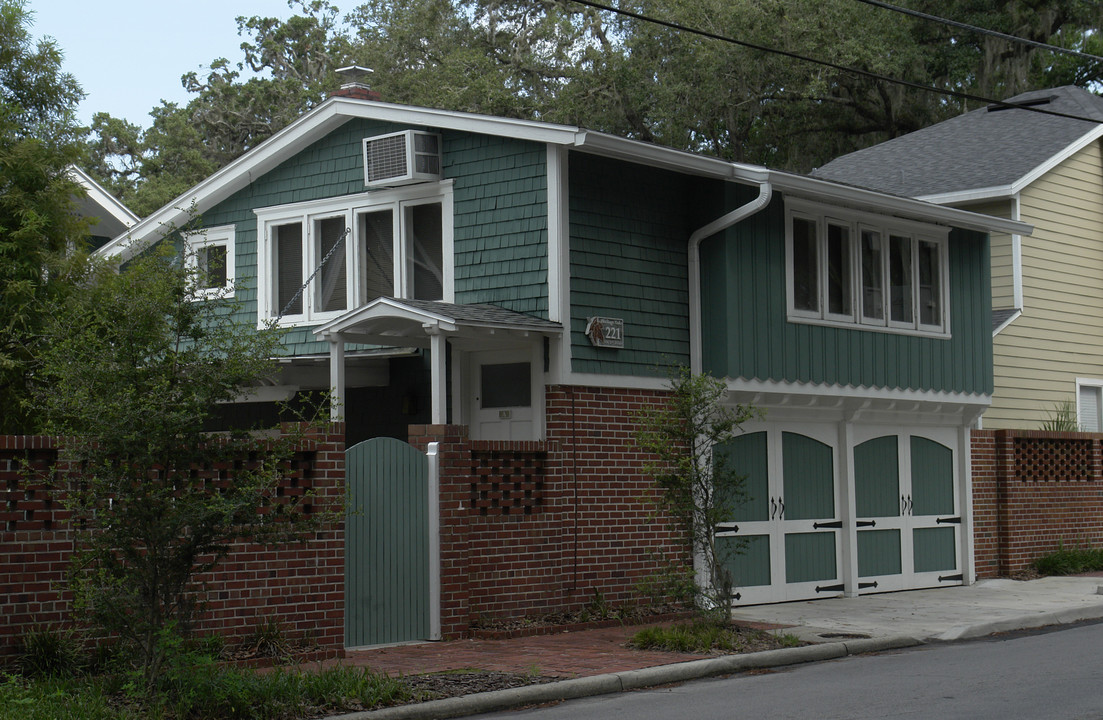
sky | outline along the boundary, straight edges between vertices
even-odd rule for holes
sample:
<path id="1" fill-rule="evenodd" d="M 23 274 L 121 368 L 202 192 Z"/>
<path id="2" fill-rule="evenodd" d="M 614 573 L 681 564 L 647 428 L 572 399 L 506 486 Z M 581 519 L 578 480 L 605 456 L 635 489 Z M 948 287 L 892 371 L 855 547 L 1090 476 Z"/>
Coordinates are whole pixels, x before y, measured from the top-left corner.
<path id="1" fill-rule="evenodd" d="M 106 112 L 147 128 L 149 111 L 163 100 L 184 104 L 190 99 L 179 80 L 188 71 L 202 72 L 214 58 L 224 57 L 234 63 L 242 59 L 235 17 L 260 15 L 285 19 L 294 13 L 284 0 L 188 0 L 182 3 L 165 0 L 27 0 L 26 7 L 34 13 L 30 33 L 35 41 L 47 35 L 55 39 L 65 56 L 63 68 L 75 76 L 87 95 L 77 110 L 80 123 L 90 125 L 93 113 Z"/>

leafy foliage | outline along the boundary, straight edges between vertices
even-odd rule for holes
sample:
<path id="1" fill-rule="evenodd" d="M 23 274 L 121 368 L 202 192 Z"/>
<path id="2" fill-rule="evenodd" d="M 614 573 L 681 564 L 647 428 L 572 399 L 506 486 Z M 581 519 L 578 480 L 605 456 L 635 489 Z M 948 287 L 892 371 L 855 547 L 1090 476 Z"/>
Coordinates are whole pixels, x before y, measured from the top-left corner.
<path id="1" fill-rule="evenodd" d="M 673 371 L 670 379 L 671 395 L 666 405 L 651 408 L 641 414 L 636 439 L 638 446 L 654 458 L 645 465 L 645 472 L 654 478 L 658 487 L 654 500 L 670 520 L 674 529 L 700 559 L 695 591 L 698 608 L 723 610 L 722 619 L 729 619 L 735 581 L 729 568 L 732 553 L 741 549 L 735 544 L 717 542 L 716 526 L 732 519 L 735 508 L 744 496 L 743 478 L 728 465 L 726 453 L 717 451 L 739 433 L 741 424 L 759 415 L 753 407 L 725 404 L 727 391 L 724 382 L 705 374 L 694 375 L 685 367 Z"/>
<path id="2" fill-rule="evenodd" d="M 1089 572 L 1103 571 L 1103 548 L 1096 548 L 1082 547 L 1068 548 L 1062 544 L 1055 551 L 1037 559 L 1033 563 L 1035 570 L 1044 575 L 1068 575 Z"/>
<path id="3" fill-rule="evenodd" d="M 1060 403 L 1056 404 L 1046 421 L 1043 422 L 1041 429 L 1045 431 L 1060 432 L 1077 432 L 1081 430 L 1078 419 L 1076 408 L 1072 401 L 1067 399 Z"/>
<path id="4" fill-rule="evenodd" d="M 270 504 L 274 488 L 287 471 L 287 464 L 300 438 L 294 433 L 279 439 L 249 435 L 217 435 L 205 429 L 216 403 L 233 399 L 242 389 L 259 383 L 269 372 L 279 339 L 273 330 L 251 331 L 218 320 L 232 309 L 222 300 L 195 301 L 191 293 L 196 281 L 166 242 L 120 271 L 92 264 L 78 289 L 47 309 L 46 339 L 35 398 L 49 432 L 70 436 L 63 459 L 81 472 L 65 475 L 73 527 L 80 529 L 72 579 L 78 604 L 97 625 L 122 639 L 145 682 L 150 684 L 173 649 L 173 638 L 187 633 L 196 605 L 203 597 L 192 579 L 217 565 L 237 537 L 266 542 L 302 539 L 325 518 L 309 514 L 309 497 L 297 503 Z"/>
<path id="5" fill-rule="evenodd" d="M 154 109 L 148 131 L 104 114 L 95 118 L 91 146 L 95 174 L 140 215 L 152 211 L 322 101 L 338 85 L 334 69 L 353 63 L 376 69 L 371 86 L 390 102 L 571 124 L 730 159 L 805 173 L 837 156 L 938 122 L 972 107 L 960 100 L 707 37 L 563 0 L 368 0 L 343 17 L 328 0 L 289 0 L 297 13 L 285 21 L 269 17 L 237 18 L 243 56 L 237 62 L 215 57 L 205 74 L 188 72 L 181 81 L 196 96 L 182 108 L 168 103 Z M 929 87 L 1001 99 L 1027 90 L 1070 83 L 1088 87 L 1103 80 L 1103 63 L 1060 54 L 846 0 L 620 0 L 615 6 L 640 15 Z M 996 4 L 964 0 L 909 0 L 907 7 L 1040 42 L 1099 54 L 1103 5 L 1076 0 L 1018 0 Z"/>
<path id="6" fill-rule="evenodd" d="M 87 226 L 72 213 L 74 197 L 83 192 L 68 174 L 68 167 L 80 158 L 83 146 L 73 112 L 83 93 L 73 77 L 61 71 L 62 53 L 52 40 L 33 42 L 28 30 L 31 16 L 22 0 L 0 1 L 0 408 L 0 433 L 30 433 L 37 430 L 22 404 L 34 365 L 34 356 L 42 318 L 37 304 L 66 290 L 65 252 L 86 236 Z"/>

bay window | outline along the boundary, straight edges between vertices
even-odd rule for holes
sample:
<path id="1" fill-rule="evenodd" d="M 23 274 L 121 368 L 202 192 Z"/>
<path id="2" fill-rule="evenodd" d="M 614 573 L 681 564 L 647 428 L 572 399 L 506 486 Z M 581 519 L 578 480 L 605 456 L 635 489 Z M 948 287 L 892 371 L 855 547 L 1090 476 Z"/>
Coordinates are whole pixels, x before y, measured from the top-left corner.
<path id="1" fill-rule="evenodd" d="M 787 206 L 787 267 L 788 319 L 793 322 L 855 326 L 888 331 L 948 336 L 947 228 L 863 213 L 847 213 L 815 204 L 790 201 Z"/>
<path id="2" fill-rule="evenodd" d="M 433 300 L 452 300 L 452 182 L 446 181 L 258 210 L 258 313 L 260 321 L 277 320 L 281 325 L 314 324 L 334 318 L 381 296 Z"/>

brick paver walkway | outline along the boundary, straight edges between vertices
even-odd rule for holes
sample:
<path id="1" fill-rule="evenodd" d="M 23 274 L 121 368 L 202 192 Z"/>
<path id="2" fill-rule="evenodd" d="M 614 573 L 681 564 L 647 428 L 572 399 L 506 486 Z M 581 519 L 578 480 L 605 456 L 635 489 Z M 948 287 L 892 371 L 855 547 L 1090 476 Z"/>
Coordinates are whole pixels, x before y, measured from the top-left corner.
<path id="1" fill-rule="evenodd" d="M 364 666 L 393 675 L 425 673 L 471 668 L 491 671 L 564 677 L 581 677 L 701 659 L 700 655 L 632 650 L 623 646 L 628 638 L 644 626 L 630 626 L 578 631 L 503 640 L 461 640 L 403 645 L 348 652 L 343 663 Z"/>

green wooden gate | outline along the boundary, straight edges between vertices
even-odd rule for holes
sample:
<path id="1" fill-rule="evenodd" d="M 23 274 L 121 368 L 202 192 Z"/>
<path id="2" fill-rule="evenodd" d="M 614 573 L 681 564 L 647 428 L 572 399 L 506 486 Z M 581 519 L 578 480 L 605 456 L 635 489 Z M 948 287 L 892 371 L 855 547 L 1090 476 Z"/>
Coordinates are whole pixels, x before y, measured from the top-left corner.
<path id="1" fill-rule="evenodd" d="M 345 577 L 345 647 L 357 647 L 431 638 L 429 477 L 427 457 L 414 447 L 393 438 L 373 438 L 346 450 L 347 486 Z"/>

